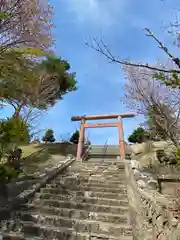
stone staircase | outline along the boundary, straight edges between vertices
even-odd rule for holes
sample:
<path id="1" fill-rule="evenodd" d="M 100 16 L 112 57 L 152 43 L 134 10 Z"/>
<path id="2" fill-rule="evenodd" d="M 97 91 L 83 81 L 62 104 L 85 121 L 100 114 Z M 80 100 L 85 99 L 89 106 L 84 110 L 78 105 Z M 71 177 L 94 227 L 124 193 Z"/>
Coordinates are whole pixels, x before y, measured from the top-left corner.
<path id="1" fill-rule="evenodd" d="M 77 161 L 70 166 L 52 180 L 36 194 L 35 198 L 27 204 L 21 206 L 19 210 L 11 213 L 9 219 L 0 222 L 0 239 L 5 240 L 40 240 L 44 239 L 79 240 L 132 240 L 132 235 L 129 218 L 128 209 L 128 203 L 125 182 L 124 164 L 115 158 L 111 159 L 105 158 L 104 160 L 97 158 L 92 158 L 85 162 Z"/>

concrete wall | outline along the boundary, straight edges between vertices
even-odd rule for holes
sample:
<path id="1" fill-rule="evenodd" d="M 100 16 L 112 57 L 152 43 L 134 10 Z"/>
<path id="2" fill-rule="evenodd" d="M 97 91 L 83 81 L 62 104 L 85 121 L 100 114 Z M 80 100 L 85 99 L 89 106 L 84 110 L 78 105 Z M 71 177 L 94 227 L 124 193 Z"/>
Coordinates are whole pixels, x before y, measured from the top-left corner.
<path id="1" fill-rule="evenodd" d="M 125 167 L 127 182 L 127 186 L 130 209 L 131 221 L 133 229 L 133 234 L 134 240 L 154 240 L 158 239 L 163 240 L 176 240 L 180 239 L 180 223 L 178 219 L 177 220 L 176 208 L 171 198 L 158 192 L 158 187 L 156 184 L 157 180 L 153 178 L 152 174 L 143 172 L 139 167 L 139 163 L 127 160 L 125 163 Z"/>

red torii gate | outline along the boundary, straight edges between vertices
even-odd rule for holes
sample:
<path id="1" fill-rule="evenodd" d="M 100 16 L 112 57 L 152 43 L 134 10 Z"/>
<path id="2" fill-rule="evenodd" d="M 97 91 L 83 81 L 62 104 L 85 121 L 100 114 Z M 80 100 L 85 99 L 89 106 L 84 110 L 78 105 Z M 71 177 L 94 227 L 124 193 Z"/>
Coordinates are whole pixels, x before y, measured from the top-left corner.
<path id="1" fill-rule="evenodd" d="M 123 125 L 122 118 L 131 118 L 135 116 L 137 114 L 133 113 L 124 113 L 120 114 L 105 114 L 101 115 L 79 116 L 74 116 L 70 119 L 73 121 L 81 121 L 80 133 L 78 145 L 77 150 L 77 158 L 79 161 L 82 157 L 83 150 L 84 144 L 84 133 L 86 128 L 90 128 L 107 127 L 117 127 L 118 129 L 119 137 L 120 155 L 123 159 L 125 156 L 124 135 L 123 129 Z M 92 124 L 86 123 L 86 120 L 100 120 L 102 119 L 115 119 L 119 120 L 117 122 L 107 123 L 100 123 Z"/>

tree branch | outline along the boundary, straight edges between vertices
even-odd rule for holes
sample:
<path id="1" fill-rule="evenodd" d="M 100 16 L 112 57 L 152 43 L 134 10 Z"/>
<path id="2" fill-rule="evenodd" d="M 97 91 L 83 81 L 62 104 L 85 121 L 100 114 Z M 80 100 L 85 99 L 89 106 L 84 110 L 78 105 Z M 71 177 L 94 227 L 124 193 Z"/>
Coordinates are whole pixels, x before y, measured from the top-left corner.
<path id="1" fill-rule="evenodd" d="M 93 38 L 93 40 L 94 44 L 90 44 L 86 42 L 85 45 L 100 53 L 106 57 L 110 62 L 114 62 L 119 64 L 122 65 L 130 66 L 135 67 L 144 68 L 152 70 L 159 72 L 170 73 L 175 73 L 180 74 L 180 70 L 178 69 L 171 69 L 161 68 L 150 65 L 146 63 L 146 64 L 139 63 L 135 63 L 128 61 L 120 59 L 113 54 L 110 50 L 108 46 L 106 45 L 102 39 L 99 41 L 95 38 Z M 176 64 L 177 65 L 180 67 L 180 63 L 178 64 L 179 59 L 174 58 L 169 52 L 168 51 L 168 55 L 170 54 L 171 58 Z M 163 47 L 165 48 L 164 45 Z"/>
<path id="2" fill-rule="evenodd" d="M 150 36 L 151 37 L 158 43 L 159 47 L 160 48 L 165 52 L 176 65 L 180 68 L 180 59 L 175 57 L 169 52 L 168 48 L 164 46 L 162 42 L 152 33 L 153 32 L 149 30 L 151 29 L 146 28 L 145 29 L 148 33 L 147 32 L 146 36 Z"/>

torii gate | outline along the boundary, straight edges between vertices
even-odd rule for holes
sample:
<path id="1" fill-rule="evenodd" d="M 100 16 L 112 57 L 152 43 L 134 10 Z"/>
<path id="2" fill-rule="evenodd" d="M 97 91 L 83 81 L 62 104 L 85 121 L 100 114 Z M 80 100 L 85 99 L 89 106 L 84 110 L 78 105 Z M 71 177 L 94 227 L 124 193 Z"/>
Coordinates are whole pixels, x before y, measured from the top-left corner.
<path id="1" fill-rule="evenodd" d="M 84 133 L 86 128 L 90 128 L 109 127 L 116 127 L 118 128 L 119 140 L 120 151 L 120 155 L 124 160 L 125 155 L 124 136 L 123 128 L 123 124 L 122 119 L 125 118 L 131 118 L 135 116 L 137 114 L 133 113 L 125 113 L 121 114 L 105 114 L 101 115 L 79 116 L 74 116 L 70 119 L 73 121 L 81 121 L 80 133 L 77 150 L 77 159 L 80 160 L 81 160 L 84 146 Z M 102 123 L 90 124 L 86 123 L 86 120 L 100 120 L 102 119 L 115 119 L 119 120 L 116 122 L 106 123 Z"/>

